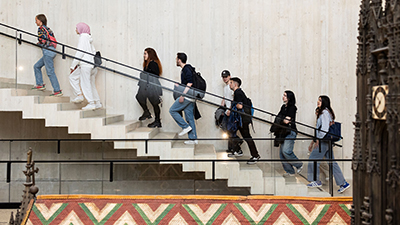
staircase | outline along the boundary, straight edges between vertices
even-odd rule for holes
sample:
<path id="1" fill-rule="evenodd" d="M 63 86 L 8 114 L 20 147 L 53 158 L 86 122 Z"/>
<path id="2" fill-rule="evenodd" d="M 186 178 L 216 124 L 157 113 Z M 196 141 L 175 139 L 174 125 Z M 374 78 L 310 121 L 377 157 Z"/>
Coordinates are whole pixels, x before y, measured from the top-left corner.
<path id="1" fill-rule="evenodd" d="M 45 127 L 67 127 L 69 134 L 90 134 L 90 139 L 177 139 L 177 133 L 162 132 L 157 128 L 149 128 L 142 122 L 134 120 L 124 120 L 124 115 L 109 115 L 104 108 L 93 111 L 82 111 L 81 107 L 86 103 L 78 104 L 70 103 L 70 97 L 66 96 L 58 97 L 50 97 L 51 91 L 44 91 L 30 90 L 33 85 L 19 84 L 17 90 L 12 79 L 1 78 L 0 83 L 0 111 L 21 111 L 24 119 L 45 119 Z M 154 157 L 165 160 L 192 159 L 228 159 L 228 162 L 215 162 L 215 180 L 227 180 L 228 188 L 250 188 L 250 194 L 287 195 L 328 197 L 329 193 L 316 189 L 307 190 L 305 178 L 299 176 L 287 178 L 282 177 L 283 171 L 279 163 L 272 164 L 266 163 L 259 163 L 255 165 L 248 165 L 244 162 L 230 161 L 225 152 L 217 152 L 213 144 L 184 145 L 182 141 L 148 141 L 148 153 L 145 152 L 145 143 L 132 141 L 117 141 L 113 143 L 113 149 L 123 158 L 125 154 L 133 154 L 139 158 L 150 158 Z M 204 172 L 206 179 L 210 180 L 212 176 L 212 162 L 163 162 L 169 164 L 180 164 L 182 172 Z M 135 185 L 127 180 L 125 185 Z M 111 189 L 114 184 L 107 184 Z M 244 160 L 251 156 L 243 156 Z M 113 153 L 107 153 L 113 158 Z M 129 194 L 122 191 L 120 194 Z M 124 152 L 122 156 L 120 151 Z"/>
<path id="2" fill-rule="evenodd" d="M 45 91 L 29 90 L 33 85 L 18 84 L 18 88 L 14 89 L 15 85 L 12 79 L 0 79 L 0 101 L 2 102 L 0 110 L 5 111 L 21 111 L 24 119 L 45 119 L 45 127 L 68 127 L 68 134 L 90 134 L 90 139 L 128 139 L 177 138 L 176 133 L 161 132 L 156 128 L 143 127 L 140 121 L 132 121 L 124 120 L 124 115 L 113 115 L 107 114 L 105 109 L 101 109 L 93 111 L 84 111 L 80 110 L 82 105 L 71 103 L 69 96 L 55 97 L 50 97 L 51 91 Z M 145 152 L 144 142 L 124 141 L 119 141 L 114 143 L 114 150 L 122 149 L 136 151 L 137 157 L 150 157 L 154 156 L 163 159 L 216 159 L 217 155 L 213 145 L 206 144 L 192 145 L 185 145 L 180 141 L 149 141 L 147 155 Z M 250 187 L 252 194 L 263 194 L 263 186 L 262 171 L 249 168 L 241 168 L 238 162 L 229 162 L 227 163 L 217 163 L 216 168 L 216 179 L 228 179 L 228 187 Z M 205 172 L 206 179 L 211 179 L 212 175 L 212 170 L 211 163 L 204 163 L 184 162 L 182 166 L 184 172 Z M 252 178 L 252 182 L 244 180 L 238 179 L 240 177 Z"/>

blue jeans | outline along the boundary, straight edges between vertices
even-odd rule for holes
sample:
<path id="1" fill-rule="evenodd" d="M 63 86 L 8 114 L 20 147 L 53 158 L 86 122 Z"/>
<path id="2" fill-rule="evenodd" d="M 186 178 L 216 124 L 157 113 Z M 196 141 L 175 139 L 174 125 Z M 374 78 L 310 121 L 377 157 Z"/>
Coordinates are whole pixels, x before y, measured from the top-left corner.
<path id="1" fill-rule="evenodd" d="M 41 68 L 45 65 L 47 76 L 48 74 L 49 79 L 54 90 L 54 92 L 56 92 L 60 91 L 60 87 L 58 81 L 58 80 L 54 71 L 54 64 L 53 59 L 55 58 L 56 54 L 56 53 L 51 51 L 44 48 L 42 49 L 43 55 L 43 57 L 37 61 L 38 62 L 34 65 L 34 69 L 36 81 L 36 85 L 43 85 L 43 80 Z M 47 47 L 49 48 L 54 50 L 54 47 Z"/>
<path id="2" fill-rule="evenodd" d="M 293 151 L 294 145 L 295 140 L 284 140 L 283 144 L 281 144 L 280 149 L 280 159 L 285 160 L 298 160 L 297 156 L 295 155 Z M 295 172 L 296 171 L 292 168 L 294 167 L 299 168 L 304 164 L 302 162 L 298 161 L 299 162 L 293 161 L 282 161 L 282 165 L 284 169 L 287 173 L 294 174 Z M 291 131 L 291 133 L 284 138 L 296 138 L 297 135 L 295 131 Z"/>
<path id="3" fill-rule="evenodd" d="M 197 139 L 196 126 L 195 127 L 194 112 L 194 102 L 189 101 L 185 98 L 183 103 L 179 103 L 179 98 L 178 97 L 172 106 L 171 106 L 169 110 L 170 114 L 179 126 L 183 129 L 184 129 L 190 126 L 192 129 L 188 134 L 188 138 L 192 140 L 193 140 Z M 183 110 L 185 114 L 186 123 L 185 121 L 179 113 Z"/>
<path id="4" fill-rule="evenodd" d="M 315 148 L 311 153 L 309 157 L 309 159 L 322 159 L 325 157 L 326 159 L 330 159 L 329 152 L 329 143 L 327 142 L 322 141 L 321 144 L 321 154 L 319 151 L 319 147 Z M 340 186 L 344 184 L 345 183 L 345 179 L 341 170 L 337 162 L 333 161 L 332 163 L 333 169 L 333 175 L 335 179 L 337 185 Z M 313 162 L 309 162 L 308 167 L 308 171 L 307 178 L 309 182 L 314 181 L 314 177 L 313 175 L 314 169 Z M 319 176 L 320 170 L 319 172 L 320 161 L 318 161 L 317 164 L 317 169 L 316 173 L 317 177 L 317 181 L 319 181 Z M 334 159 L 334 157 L 331 158 Z M 332 155 L 333 157 L 333 152 Z"/>

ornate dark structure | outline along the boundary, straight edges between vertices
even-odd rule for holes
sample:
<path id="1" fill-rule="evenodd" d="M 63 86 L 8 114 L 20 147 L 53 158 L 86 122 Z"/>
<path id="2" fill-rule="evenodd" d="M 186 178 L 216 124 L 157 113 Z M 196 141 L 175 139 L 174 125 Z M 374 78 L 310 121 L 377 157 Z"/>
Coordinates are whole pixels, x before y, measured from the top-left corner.
<path id="1" fill-rule="evenodd" d="M 352 164 L 354 184 L 353 188 L 354 206 L 352 213 L 352 224 L 374 224 L 378 225 L 389 224 L 400 224 L 400 122 L 399 118 L 400 110 L 400 0 L 362 0 L 359 18 L 359 27 L 357 65 L 356 71 L 357 77 L 357 111 L 355 125 L 353 160 Z"/>
<path id="2" fill-rule="evenodd" d="M 14 225 L 25 224 L 26 222 L 27 215 L 29 214 L 29 211 L 32 207 L 32 205 L 39 190 L 35 185 L 35 173 L 38 173 L 39 169 L 35 167 L 35 163 L 32 159 L 32 149 L 30 148 L 27 154 L 27 159 L 26 170 L 22 172 L 24 173 L 26 177 L 26 181 L 24 184 L 25 188 L 23 192 L 25 193 L 22 195 L 23 199 L 21 203 L 20 209 L 16 211 L 15 219 L 13 213 L 11 213 L 10 221 L 9 223 L 10 225 Z"/>

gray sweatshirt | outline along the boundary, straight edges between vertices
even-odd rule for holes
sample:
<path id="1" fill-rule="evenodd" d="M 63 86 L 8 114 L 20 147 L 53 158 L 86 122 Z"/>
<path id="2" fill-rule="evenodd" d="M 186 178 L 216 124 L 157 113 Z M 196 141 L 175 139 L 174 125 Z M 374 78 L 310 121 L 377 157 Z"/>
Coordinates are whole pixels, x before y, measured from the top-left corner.
<path id="1" fill-rule="evenodd" d="M 317 134 L 316 132 L 317 138 L 322 139 L 326 134 L 329 130 L 329 126 L 331 121 L 333 121 L 332 117 L 328 110 L 326 109 L 324 109 L 322 113 L 319 117 L 317 121 L 317 123 L 316 128 L 319 129 L 320 127 L 320 130 L 317 130 Z M 324 131 L 326 132 L 323 132 Z"/>

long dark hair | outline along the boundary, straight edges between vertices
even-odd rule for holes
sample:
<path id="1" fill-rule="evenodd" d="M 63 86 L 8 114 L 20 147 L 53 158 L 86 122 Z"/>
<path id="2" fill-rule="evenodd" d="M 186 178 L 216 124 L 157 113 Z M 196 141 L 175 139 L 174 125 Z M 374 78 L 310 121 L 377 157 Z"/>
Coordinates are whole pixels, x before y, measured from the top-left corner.
<path id="1" fill-rule="evenodd" d="M 144 60 L 143 64 L 143 68 L 146 68 L 151 61 L 155 61 L 158 65 L 160 74 L 159 72 L 159 75 L 163 74 L 162 73 L 162 66 L 160 61 L 155 50 L 152 48 L 147 48 L 143 51 L 146 51 L 148 55 L 148 59 L 146 60 Z"/>
<path id="2" fill-rule="evenodd" d="M 316 112 L 317 116 L 317 120 L 322 113 L 324 109 L 327 109 L 328 111 L 331 115 L 333 120 L 335 119 L 335 115 L 333 109 L 332 110 L 331 105 L 330 98 L 328 96 L 322 95 L 318 97 L 321 98 L 321 107 L 317 107 Z"/>
<path id="3" fill-rule="evenodd" d="M 288 90 L 285 91 L 285 92 L 287 96 L 288 101 L 287 104 L 289 106 L 295 105 L 296 104 L 296 100 L 295 95 L 292 91 Z"/>

